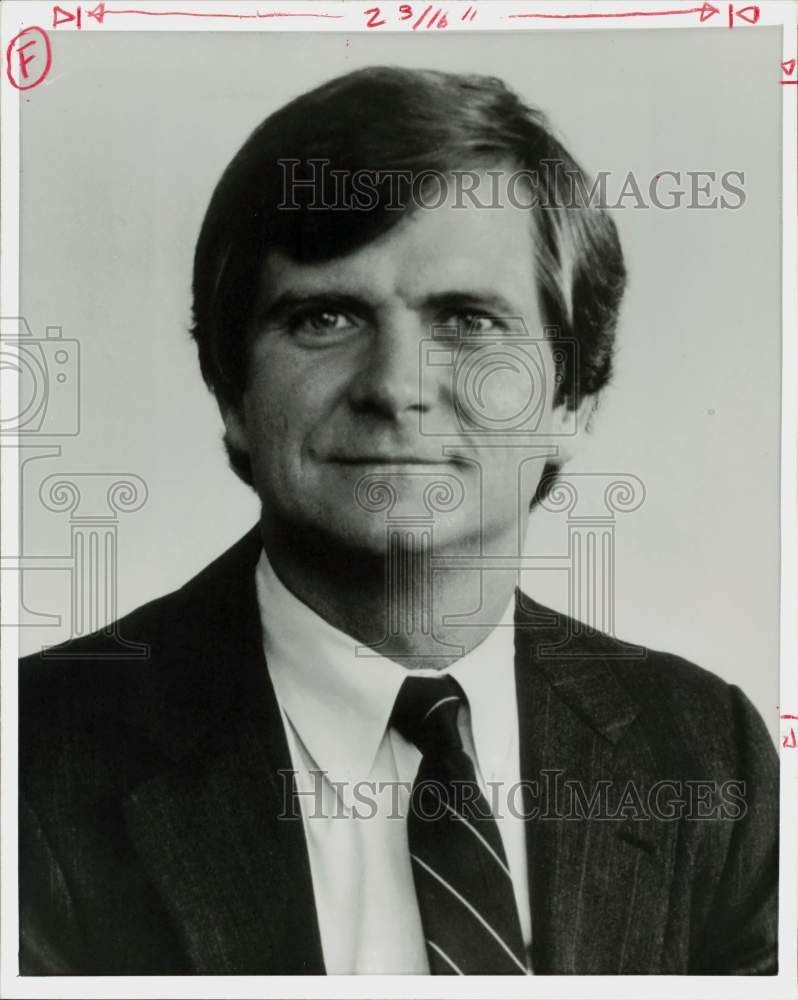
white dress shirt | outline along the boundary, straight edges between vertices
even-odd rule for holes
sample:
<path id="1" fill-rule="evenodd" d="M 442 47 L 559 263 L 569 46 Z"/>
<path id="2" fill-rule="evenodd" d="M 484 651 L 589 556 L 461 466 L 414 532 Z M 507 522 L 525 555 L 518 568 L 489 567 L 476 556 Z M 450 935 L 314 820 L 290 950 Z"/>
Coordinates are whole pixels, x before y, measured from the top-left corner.
<path id="1" fill-rule="evenodd" d="M 292 594 L 279 579 L 263 551 L 255 573 L 267 666 L 283 719 L 300 799 L 325 965 L 328 974 L 427 974 L 429 969 L 407 844 L 406 819 L 410 790 L 421 760 L 418 749 L 387 724 L 407 669 L 380 654 L 364 655 L 358 642 L 329 624 Z M 525 943 L 528 947 L 531 934 L 524 823 L 507 808 L 507 794 L 520 780 L 518 722 L 514 672 L 514 599 L 508 606 L 501 622 L 481 644 L 443 671 L 417 670 L 413 676 L 451 674 L 462 686 L 471 708 L 461 707 L 458 723 L 464 746 L 474 762 L 478 779 L 497 819 L 510 870 Z"/>

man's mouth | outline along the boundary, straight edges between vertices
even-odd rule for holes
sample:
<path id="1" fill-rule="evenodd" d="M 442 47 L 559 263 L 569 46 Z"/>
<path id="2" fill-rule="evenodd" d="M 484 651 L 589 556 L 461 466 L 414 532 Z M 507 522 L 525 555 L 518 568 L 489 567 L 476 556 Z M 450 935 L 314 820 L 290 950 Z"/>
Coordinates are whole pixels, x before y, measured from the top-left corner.
<path id="1" fill-rule="evenodd" d="M 366 465 L 449 465 L 454 461 L 450 458 L 420 456 L 413 454 L 389 454 L 380 453 L 376 454 L 334 455 L 326 460 L 338 464 L 355 466 Z"/>

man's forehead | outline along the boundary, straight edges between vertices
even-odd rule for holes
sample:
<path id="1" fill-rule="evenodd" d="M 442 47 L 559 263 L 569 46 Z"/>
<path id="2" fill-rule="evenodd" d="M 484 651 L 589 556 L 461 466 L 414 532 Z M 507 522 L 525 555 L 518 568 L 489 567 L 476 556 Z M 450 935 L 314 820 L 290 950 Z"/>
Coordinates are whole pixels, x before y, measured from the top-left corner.
<path id="1" fill-rule="evenodd" d="M 270 298 L 289 290 L 302 290 L 305 294 L 323 293 L 332 287 L 353 294 L 398 288 L 433 294 L 462 286 L 462 291 L 492 291 L 514 296 L 532 293 L 535 239 L 529 210 L 508 206 L 484 208 L 473 206 L 460 207 L 450 202 L 440 208 L 428 209 L 418 208 L 403 215 L 394 226 L 374 239 L 340 255 L 319 260 L 299 260 L 277 246 L 266 253 L 260 270 L 261 294 Z"/>

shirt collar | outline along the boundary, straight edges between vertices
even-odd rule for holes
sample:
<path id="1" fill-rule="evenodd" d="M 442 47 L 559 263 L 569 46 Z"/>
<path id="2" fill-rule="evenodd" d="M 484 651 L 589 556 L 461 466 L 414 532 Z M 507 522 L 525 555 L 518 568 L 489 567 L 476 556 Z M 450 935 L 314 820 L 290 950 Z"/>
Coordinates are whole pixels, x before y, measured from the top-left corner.
<path id="1" fill-rule="evenodd" d="M 278 577 L 263 550 L 256 569 L 256 584 L 268 670 L 278 701 L 317 767 L 332 780 L 350 783 L 367 779 L 382 741 L 400 687 L 408 672 L 401 664 L 367 650 L 353 638 L 335 628 L 291 593 Z M 480 644 L 442 672 L 451 674 L 461 685 L 469 701 L 474 749 L 485 781 L 500 772 L 518 725 L 507 725 L 516 712 L 514 669 L 514 595 L 499 624 Z M 423 670 L 416 675 L 440 676 L 440 671 Z"/>
<path id="2" fill-rule="evenodd" d="M 507 771 L 509 756 L 518 741 L 517 706 L 515 681 L 514 626 L 515 596 L 513 595 L 500 621 L 480 644 L 449 667 L 448 671 L 461 685 L 469 701 L 472 739 L 478 766 L 485 781 L 509 779 Z"/>

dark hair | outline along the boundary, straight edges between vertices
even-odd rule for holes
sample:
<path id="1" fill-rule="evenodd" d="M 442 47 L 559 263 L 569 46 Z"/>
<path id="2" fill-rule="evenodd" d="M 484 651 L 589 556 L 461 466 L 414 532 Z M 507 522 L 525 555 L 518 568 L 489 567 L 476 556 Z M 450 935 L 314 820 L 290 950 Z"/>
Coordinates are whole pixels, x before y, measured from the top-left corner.
<path id="1" fill-rule="evenodd" d="M 336 171 L 350 176 L 361 171 L 381 177 L 510 165 L 525 172 L 538 206 L 529 210 L 536 233 L 536 278 L 543 321 L 579 346 L 560 382 L 555 401 L 574 409 L 585 395 L 595 395 L 610 379 L 615 325 L 625 282 L 625 267 L 615 225 L 605 212 L 574 194 L 588 190 L 588 178 L 552 132 L 543 114 L 525 103 L 496 77 L 375 66 L 336 78 L 286 104 L 259 125 L 227 167 L 214 192 L 196 245 L 193 280 L 193 328 L 203 377 L 223 406 L 237 406 L 247 383 L 248 329 L 264 255 L 274 247 L 301 261 L 322 261 L 353 251 L 395 226 L 413 206 L 412 199 L 396 204 L 395 189 L 382 188 L 376 204 L 343 210 L 318 206 L 333 203 Z M 248 456 L 226 445 L 233 468 L 245 482 L 252 483 Z M 285 208 L 285 164 L 289 161 L 299 201 Z M 318 163 L 326 163 L 321 192 L 301 194 L 297 181 L 319 180 Z M 550 482 L 556 466 L 548 465 L 543 480 Z"/>

